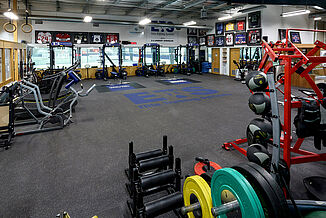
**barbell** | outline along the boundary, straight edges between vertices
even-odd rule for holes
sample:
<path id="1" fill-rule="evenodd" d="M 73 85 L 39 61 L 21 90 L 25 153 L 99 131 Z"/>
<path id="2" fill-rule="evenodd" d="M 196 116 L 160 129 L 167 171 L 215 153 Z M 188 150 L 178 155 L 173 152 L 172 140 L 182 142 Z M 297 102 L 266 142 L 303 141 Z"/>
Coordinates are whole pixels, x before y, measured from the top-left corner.
<path id="1" fill-rule="evenodd" d="M 192 176 L 187 178 L 184 184 L 183 189 L 184 206 L 180 210 L 182 214 L 186 215 L 190 218 L 203 217 L 201 218 L 224 217 L 230 213 L 241 213 L 241 217 L 245 218 L 260 217 L 289 217 L 289 211 L 285 197 L 281 189 L 274 179 L 261 167 L 253 163 L 249 163 L 240 166 L 236 166 L 232 168 L 224 168 L 216 171 L 213 176 L 211 182 L 211 188 L 201 176 Z"/>

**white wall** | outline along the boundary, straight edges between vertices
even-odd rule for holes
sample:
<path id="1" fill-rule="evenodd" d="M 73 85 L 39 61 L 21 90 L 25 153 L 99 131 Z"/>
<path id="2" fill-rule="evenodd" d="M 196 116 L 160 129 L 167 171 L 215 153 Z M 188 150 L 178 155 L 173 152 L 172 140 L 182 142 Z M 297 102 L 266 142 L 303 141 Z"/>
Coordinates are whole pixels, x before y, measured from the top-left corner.
<path id="1" fill-rule="evenodd" d="M 308 15 L 302 15 L 290 17 L 285 17 L 285 18 L 280 16 L 282 12 L 282 6 L 269 6 L 262 10 L 262 36 L 268 36 L 268 40 L 275 42 L 279 39 L 278 33 L 278 29 L 295 28 L 310 29 L 314 29 L 314 22 L 313 18 L 309 18 Z M 302 44 L 314 44 L 314 39 L 312 32 L 300 32 Z"/>

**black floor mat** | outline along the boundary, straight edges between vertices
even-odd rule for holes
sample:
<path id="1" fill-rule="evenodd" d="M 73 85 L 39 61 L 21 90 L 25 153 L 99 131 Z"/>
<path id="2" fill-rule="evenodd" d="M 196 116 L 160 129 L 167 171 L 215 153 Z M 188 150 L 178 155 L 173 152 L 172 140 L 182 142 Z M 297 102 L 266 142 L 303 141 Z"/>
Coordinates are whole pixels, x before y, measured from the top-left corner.
<path id="1" fill-rule="evenodd" d="M 99 93 L 108 92 L 122 91 L 136 89 L 142 88 L 146 88 L 146 87 L 141 85 L 137 83 L 131 83 L 127 84 L 114 84 L 104 85 L 96 86 L 96 89 Z"/>
<path id="2" fill-rule="evenodd" d="M 200 83 L 200 81 L 198 81 L 190 79 L 182 78 L 168 78 L 164 79 L 158 80 L 155 81 L 166 85 L 174 85 L 187 84 L 196 83 Z"/>

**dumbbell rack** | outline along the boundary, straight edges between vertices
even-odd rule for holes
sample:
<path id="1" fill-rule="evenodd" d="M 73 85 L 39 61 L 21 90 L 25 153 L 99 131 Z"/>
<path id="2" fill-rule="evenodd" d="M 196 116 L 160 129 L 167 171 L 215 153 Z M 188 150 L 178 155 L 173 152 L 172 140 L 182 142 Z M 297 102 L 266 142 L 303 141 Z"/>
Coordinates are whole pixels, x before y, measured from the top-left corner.
<path id="1" fill-rule="evenodd" d="M 173 210 L 177 216 L 180 217 L 179 211 L 175 210 L 182 206 L 183 198 L 181 191 L 181 162 L 180 158 L 175 158 L 175 168 L 173 171 L 174 163 L 173 146 L 167 147 L 167 136 L 163 136 L 163 148 L 139 153 L 135 154 L 133 150 L 133 142 L 129 142 L 129 168 L 125 170 L 126 175 L 128 179 L 128 183 L 126 183 L 126 187 L 131 199 L 126 202 L 131 213 L 132 217 L 153 217 Z M 153 201 L 148 202 L 144 202 L 144 197 L 161 192 L 163 191 L 167 193 L 167 195 Z"/>
<path id="2" fill-rule="evenodd" d="M 273 62 L 279 61 L 280 65 L 284 65 L 284 75 L 276 84 L 276 89 L 284 95 L 284 121 L 282 126 L 284 137 L 281 142 L 281 148 L 283 148 L 283 158 L 289 167 L 293 164 L 321 161 L 326 161 L 326 153 L 321 153 L 319 154 L 305 150 L 300 148 L 305 138 L 298 138 L 293 147 L 291 145 L 292 137 L 291 124 L 292 126 L 291 109 L 295 108 L 299 108 L 302 106 L 300 101 L 292 99 L 291 94 L 291 78 L 292 74 L 297 73 L 306 80 L 314 91 L 316 95 L 313 99 L 320 104 L 326 101 L 321 91 L 310 76 L 309 72 L 313 70 L 318 64 L 326 63 L 326 57 L 315 56 L 320 49 L 326 49 L 326 44 L 318 40 L 314 43 L 315 47 L 305 55 L 289 40 L 288 35 L 290 30 L 312 32 L 322 32 L 326 33 L 326 30 L 295 29 L 293 28 L 286 30 L 286 42 L 277 41 L 276 43 L 268 43 L 262 39 L 262 46 L 265 52 L 259 67 L 258 71 L 264 71 L 266 74 L 272 70 Z M 246 151 L 238 145 L 248 142 L 246 138 L 242 138 L 234 141 L 224 143 L 222 147 L 229 151 L 231 146 L 244 155 L 246 155 Z M 284 83 L 284 90 L 280 90 L 279 86 Z M 298 60 L 294 66 L 292 66 L 292 62 L 294 59 Z M 292 157 L 291 153 L 300 154 Z"/>

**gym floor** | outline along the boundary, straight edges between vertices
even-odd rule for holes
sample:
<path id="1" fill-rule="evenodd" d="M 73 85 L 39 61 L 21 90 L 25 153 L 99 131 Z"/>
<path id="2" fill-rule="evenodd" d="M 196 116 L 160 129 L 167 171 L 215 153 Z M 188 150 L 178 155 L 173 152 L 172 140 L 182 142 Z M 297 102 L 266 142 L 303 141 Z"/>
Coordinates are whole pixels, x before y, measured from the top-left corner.
<path id="1" fill-rule="evenodd" d="M 0 217 L 53 217 L 62 210 L 68 211 L 72 218 L 86 218 L 95 215 L 102 217 L 130 217 L 126 203 L 128 196 L 125 186 L 126 179 L 124 171 L 128 163 L 128 142 L 133 140 L 135 153 L 162 147 L 162 135 L 168 135 L 168 144 L 174 146 L 175 156 L 181 158 L 183 175 L 192 175 L 196 157 L 201 156 L 216 162 L 223 167 L 229 167 L 248 161 L 245 157 L 235 150 L 227 151 L 220 147 L 225 142 L 244 137 L 247 125 L 256 115 L 248 108 L 248 98 L 250 94 L 246 86 L 228 77 L 212 75 L 208 75 L 193 75 L 185 78 L 200 81 L 200 83 L 173 85 L 169 86 L 156 82 L 157 78 L 130 77 L 128 80 L 142 85 L 146 88 L 112 92 L 99 92 L 95 90 L 87 97 L 80 99 L 73 117 L 74 123 L 62 130 L 19 137 L 15 138 L 12 148 L 0 153 L 0 197 L 1 212 Z M 296 165 L 291 168 L 291 190 L 295 199 L 305 199 L 309 198 L 303 185 L 302 178 L 315 175 L 326 176 L 324 161 L 306 164 Z M 154 102 L 151 107 L 144 107 L 134 103 L 130 97 L 136 95 L 124 95 L 145 92 L 154 98 L 164 98 L 173 103 L 167 104 Z M 198 87 L 215 91 L 208 91 L 205 96 L 216 96 L 202 98 L 194 92 L 190 92 L 184 87 Z M 108 82 L 88 80 L 83 82 L 85 88 L 90 87 L 93 83 L 104 84 Z M 166 92 L 166 89 L 177 89 L 174 93 Z M 314 147 L 306 145 L 309 150 L 315 151 Z M 166 214 L 160 217 L 175 217 L 172 213 L 170 216 Z M 180 99 L 189 99 L 184 101 L 175 101 Z"/>

